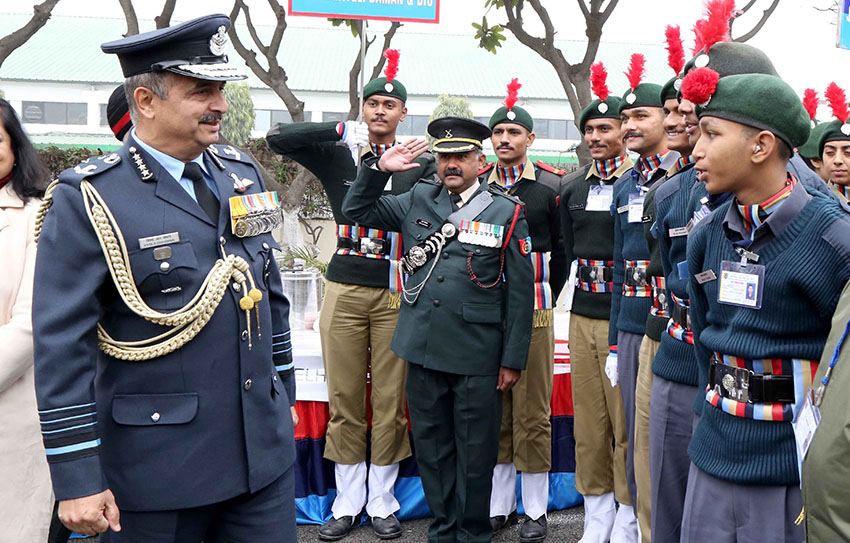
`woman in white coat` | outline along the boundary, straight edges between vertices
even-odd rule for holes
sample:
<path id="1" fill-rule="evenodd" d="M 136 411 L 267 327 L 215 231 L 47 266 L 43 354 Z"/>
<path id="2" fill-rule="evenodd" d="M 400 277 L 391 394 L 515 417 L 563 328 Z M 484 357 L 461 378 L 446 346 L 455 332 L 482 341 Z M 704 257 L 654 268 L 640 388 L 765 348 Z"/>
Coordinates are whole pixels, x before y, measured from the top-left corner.
<path id="1" fill-rule="evenodd" d="M 6 100 L 0 99 L 0 271 L 0 389 L 0 513 L 0 536 L 5 540 L 26 543 L 44 543 L 47 539 L 53 504 L 50 478 L 42 441 L 33 381 L 33 346 L 31 320 L 31 304 L 36 247 L 33 236 L 34 220 L 48 175 L 31 143 L 26 136 L 14 111 Z"/>

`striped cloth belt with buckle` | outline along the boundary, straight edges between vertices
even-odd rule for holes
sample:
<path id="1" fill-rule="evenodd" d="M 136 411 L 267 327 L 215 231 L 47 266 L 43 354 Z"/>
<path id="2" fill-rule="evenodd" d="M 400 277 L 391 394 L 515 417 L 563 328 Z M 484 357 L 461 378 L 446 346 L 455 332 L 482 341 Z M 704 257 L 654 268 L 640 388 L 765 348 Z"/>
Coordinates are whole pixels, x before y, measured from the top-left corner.
<path id="1" fill-rule="evenodd" d="M 647 278 L 647 268 L 650 262 L 649 260 L 624 260 L 625 272 L 622 295 L 628 297 L 650 297 L 652 294 L 652 288 Z"/>
<path id="2" fill-rule="evenodd" d="M 801 359 L 759 359 L 751 360 L 733 356 L 715 353 L 710 365 L 709 382 L 706 392 L 706 401 L 712 405 L 733 416 L 769 421 L 793 421 L 796 414 L 802 406 L 806 389 L 812 386 L 812 381 L 818 366 L 818 361 Z"/>
<path id="3" fill-rule="evenodd" d="M 613 271 L 614 261 L 592 260 L 579 258 L 576 279 L 576 286 L 583 291 L 597 293 L 608 293 L 612 291 Z"/>
<path id="4" fill-rule="evenodd" d="M 694 343 L 690 322 L 689 311 L 689 300 L 678 298 L 674 293 L 667 291 L 673 303 L 670 306 L 670 319 L 668 322 L 667 331 L 670 336 L 678 340 L 693 345 Z"/>
<path id="5" fill-rule="evenodd" d="M 388 260 L 390 264 L 389 277 L 389 288 L 391 292 L 400 292 L 403 284 L 403 276 L 399 262 L 403 248 L 401 235 L 396 232 L 350 225 L 337 225 L 337 247 L 336 254 L 343 255 L 351 255 L 375 259 Z"/>
<path id="6" fill-rule="evenodd" d="M 651 278 L 651 289 L 653 300 L 653 304 L 650 310 L 650 315 L 660 318 L 669 318 L 668 300 L 666 286 L 666 279 L 662 276 L 655 276 Z"/>

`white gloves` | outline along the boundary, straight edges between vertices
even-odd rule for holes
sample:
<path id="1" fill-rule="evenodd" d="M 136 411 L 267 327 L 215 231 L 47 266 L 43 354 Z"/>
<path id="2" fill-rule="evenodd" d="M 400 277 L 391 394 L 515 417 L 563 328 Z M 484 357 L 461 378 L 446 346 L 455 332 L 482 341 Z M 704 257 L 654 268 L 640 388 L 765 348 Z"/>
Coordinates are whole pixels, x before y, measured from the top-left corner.
<path id="1" fill-rule="evenodd" d="M 368 126 L 365 122 L 349 121 L 341 122 L 344 126 L 341 140 L 349 147 L 354 163 L 359 164 L 361 152 L 361 148 L 369 146 L 369 139 Z"/>
<path id="2" fill-rule="evenodd" d="M 609 378 L 612 387 L 616 387 L 619 381 L 618 372 L 618 357 L 617 353 L 609 353 L 606 359 L 605 370 L 605 375 Z"/>

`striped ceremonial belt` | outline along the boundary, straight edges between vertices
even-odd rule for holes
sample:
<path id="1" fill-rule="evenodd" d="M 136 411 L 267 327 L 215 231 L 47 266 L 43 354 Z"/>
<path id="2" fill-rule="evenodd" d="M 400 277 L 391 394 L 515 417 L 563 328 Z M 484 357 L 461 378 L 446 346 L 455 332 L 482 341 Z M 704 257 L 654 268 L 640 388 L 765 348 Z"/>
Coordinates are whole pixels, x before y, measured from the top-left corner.
<path id="1" fill-rule="evenodd" d="M 624 260 L 625 272 L 622 295 L 628 297 L 650 297 L 652 293 L 652 287 L 647 281 L 647 268 L 650 262 L 649 260 Z"/>
<path id="2" fill-rule="evenodd" d="M 394 292 L 400 292 L 403 284 L 403 276 L 399 262 L 402 256 L 403 247 L 401 234 L 397 232 L 349 225 L 337 225 L 338 247 L 335 254 L 344 255 L 351 255 L 374 259 L 388 260 L 390 264 L 389 277 L 389 291 Z M 381 240 L 390 243 L 389 251 L 381 253 L 369 253 L 339 246 L 339 240 Z"/>
<path id="3" fill-rule="evenodd" d="M 733 416 L 758 420 L 792 422 L 803 403 L 806 389 L 812 386 L 813 379 L 818 367 L 818 361 L 802 359 L 748 359 L 715 353 L 705 398 L 708 403 Z M 757 388 L 762 387 L 762 394 L 769 389 L 767 385 L 780 380 L 790 388 L 787 401 L 761 402 L 751 399 L 760 392 Z"/>
<path id="4" fill-rule="evenodd" d="M 669 318 L 668 303 L 666 287 L 666 279 L 662 276 L 655 276 L 651 278 L 651 286 L 653 301 L 653 305 L 650 310 L 650 315 L 660 318 Z"/>
<path id="5" fill-rule="evenodd" d="M 671 309 L 671 317 L 668 323 L 667 331 L 670 336 L 680 341 L 693 345 L 694 343 L 692 330 L 690 329 L 688 316 L 689 308 L 689 300 L 678 298 L 674 293 L 667 291 L 675 305 Z"/>
<path id="6" fill-rule="evenodd" d="M 605 281 L 604 277 L 606 269 L 611 270 L 610 275 L 614 275 L 612 269 L 614 265 L 614 261 L 594 260 L 578 258 L 579 273 L 577 274 L 576 285 L 583 291 L 595 293 L 608 293 L 612 291 L 613 281 Z M 591 268 L 594 273 L 595 280 L 591 281 L 586 281 L 582 280 L 582 272 L 581 268 Z"/>

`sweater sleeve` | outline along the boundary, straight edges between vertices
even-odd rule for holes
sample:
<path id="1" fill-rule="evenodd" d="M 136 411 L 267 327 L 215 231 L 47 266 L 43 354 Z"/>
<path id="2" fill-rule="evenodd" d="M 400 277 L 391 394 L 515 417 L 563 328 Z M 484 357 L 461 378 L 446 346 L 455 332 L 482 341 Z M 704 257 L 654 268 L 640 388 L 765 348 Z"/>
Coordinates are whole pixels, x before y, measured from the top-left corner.
<path id="1" fill-rule="evenodd" d="M 328 177 L 325 173 L 328 169 L 334 167 L 335 162 L 334 158 L 338 150 L 344 150 L 344 154 L 350 157 L 347 148 L 337 145 L 340 140 L 340 136 L 336 129 L 337 122 L 325 122 L 317 123 L 301 122 L 299 123 L 279 123 L 267 132 L 266 140 L 270 148 L 277 153 L 288 157 L 297 162 L 312 172 L 320 179 Z"/>
<path id="2" fill-rule="evenodd" d="M 617 352 L 618 334 L 617 324 L 619 313 L 625 272 L 622 254 L 623 250 L 623 236 L 618 209 L 620 197 L 624 192 L 624 184 L 623 180 L 628 178 L 624 177 L 615 184 L 614 197 L 611 209 L 611 213 L 614 217 L 614 251 L 613 255 L 614 265 L 611 302 L 611 310 L 609 322 L 609 346 L 611 352 Z"/>
<path id="3" fill-rule="evenodd" d="M 364 164 L 347 194 L 343 202 L 343 213 L 351 220 L 361 224 L 365 224 L 386 230 L 401 231 L 403 220 L 411 206 L 411 195 L 415 188 L 401 195 L 380 195 L 392 173 L 376 169 L 377 159 L 371 159 Z"/>
<path id="4" fill-rule="evenodd" d="M 712 354 L 700 343 L 700 335 L 707 326 L 707 317 L 709 302 L 696 276 L 704 271 L 707 234 L 709 229 L 704 221 L 692 233 L 687 245 L 688 283 L 688 290 L 690 301 L 690 308 L 689 312 L 694 341 L 695 356 L 698 364 L 708 364 Z M 708 383 L 699 383 L 698 385 L 702 388 Z"/>
<path id="5" fill-rule="evenodd" d="M 566 254 L 564 250 L 564 243 L 560 217 L 560 208 L 557 194 L 552 194 L 549 200 L 549 233 L 552 245 L 550 256 L 550 283 L 553 293 L 553 299 L 557 300 L 567 280 L 567 276 L 569 272 L 569 262 L 566 258 Z"/>

